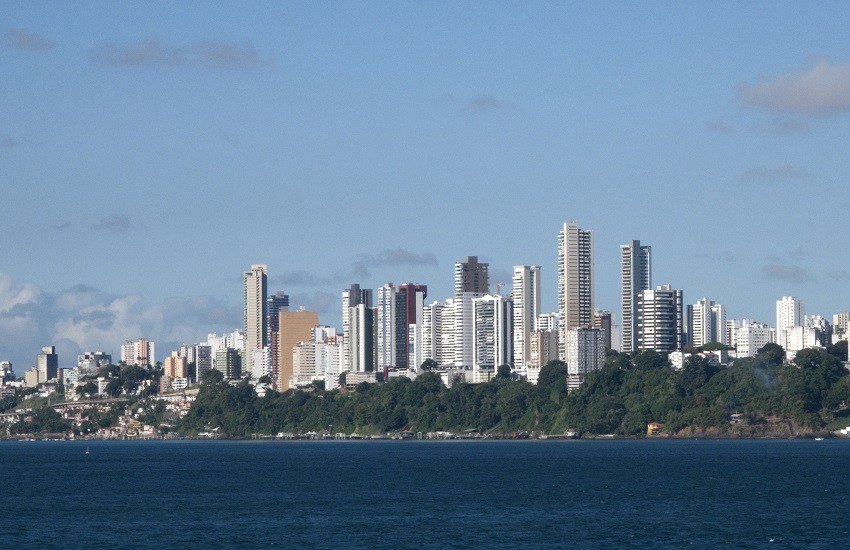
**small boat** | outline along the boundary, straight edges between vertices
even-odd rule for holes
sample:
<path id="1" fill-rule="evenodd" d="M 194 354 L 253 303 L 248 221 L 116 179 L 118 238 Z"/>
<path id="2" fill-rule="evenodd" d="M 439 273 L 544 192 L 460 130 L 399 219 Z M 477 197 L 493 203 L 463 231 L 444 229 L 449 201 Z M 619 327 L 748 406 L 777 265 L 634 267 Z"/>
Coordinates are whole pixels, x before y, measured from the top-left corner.
<path id="1" fill-rule="evenodd" d="M 87 447 L 85 453 L 87 455 L 91 453 L 90 449 L 91 448 Z"/>
<path id="2" fill-rule="evenodd" d="M 825 439 L 822 437 L 817 437 L 816 436 L 815 441 L 822 441 Z"/>

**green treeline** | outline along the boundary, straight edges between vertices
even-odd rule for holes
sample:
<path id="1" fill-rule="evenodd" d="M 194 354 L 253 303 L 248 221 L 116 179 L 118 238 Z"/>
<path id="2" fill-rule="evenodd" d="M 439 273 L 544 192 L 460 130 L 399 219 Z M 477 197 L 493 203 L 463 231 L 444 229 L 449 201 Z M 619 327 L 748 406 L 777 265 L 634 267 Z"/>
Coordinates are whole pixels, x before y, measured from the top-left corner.
<path id="1" fill-rule="evenodd" d="M 843 417 L 850 394 L 850 379 L 838 356 L 845 350 L 804 350 L 798 353 L 793 364 L 783 363 L 783 348 L 769 343 L 755 358 L 738 359 L 730 368 L 714 365 L 692 356 L 681 371 L 672 369 L 664 356 L 651 351 L 628 355 L 611 352 L 603 369 L 592 373 L 578 390 L 567 394 L 565 364 L 555 361 L 542 368 L 537 386 L 501 375 L 485 385 L 458 383 L 447 389 L 436 374 L 427 371 L 412 381 L 403 377 L 383 384 L 361 383 L 355 391 L 291 390 L 281 394 L 273 391 L 259 398 L 250 383 L 226 384 L 213 370 L 205 374 L 199 393 L 188 414 L 174 428 L 187 434 L 219 428 L 222 435 L 236 436 L 317 431 L 370 434 L 398 431 L 450 431 L 477 430 L 483 433 L 506 434 L 517 431 L 541 431 L 552 434 L 571 429 L 588 434 L 645 435 L 648 423 L 663 423 L 662 433 L 677 435 L 791 435 L 822 430 L 839 415 Z"/>

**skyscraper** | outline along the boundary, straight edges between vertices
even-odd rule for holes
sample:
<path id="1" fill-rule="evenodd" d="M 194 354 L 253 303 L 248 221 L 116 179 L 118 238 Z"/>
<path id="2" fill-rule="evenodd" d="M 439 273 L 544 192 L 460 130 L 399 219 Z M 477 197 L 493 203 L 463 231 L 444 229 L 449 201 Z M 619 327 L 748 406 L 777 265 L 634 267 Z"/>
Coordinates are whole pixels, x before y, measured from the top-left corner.
<path id="1" fill-rule="evenodd" d="M 726 333 L 726 318 L 725 307 L 721 304 L 716 304 L 706 297 L 694 304 L 688 306 L 686 318 L 688 322 L 687 339 L 690 344 L 695 347 L 700 347 L 710 342 L 716 342 L 724 344 L 728 344 Z"/>
<path id="2" fill-rule="evenodd" d="M 621 246 L 621 282 L 622 330 L 621 352 L 631 352 L 638 349 L 637 312 L 637 305 L 638 295 L 644 290 L 651 288 L 651 247 L 647 245 L 641 245 L 639 240 L 634 240 Z"/>
<path id="3" fill-rule="evenodd" d="M 473 381 L 477 383 L 489 381 L 495 373 L 497 368 L 504 364 L 509 364 L 512 359 L 512 333 L 511 329 L 512 319 L 512 301 L 501 296 L 489 294 L 472 300 L 473 308 L 472 352 L 473 376 Z"/>
<path id="4" fill-rule="evenodd" d="M 789 340 L 789 331 L 794 328 L 804 326 L 805 311 L 803 302 L 794 296 L 784 296 L 776 302 L 776 331 L 777 343 L 781 346 L 788 352 L 791 347 Z"/>
<path id="5" fill-rule="evenodd" d="M 594 302 L 594 276 L 593 239 L 592 232 L 580 229 L 575 222 L 564 223 L 558 237 L 558 296 L 561 327 L 559 346 L 559 358 L 566 359 L 567 336 L 572 328 L 591 325 L 593 320 Z"/>
<path id="6" fill-rule="evenodd" d="M 281 391 L 285 391 L 293 387 L 293 350 L 300 342 L 312 340 L 313 330 L 318 324 L 318 313 L 307 311 L 279 311 L 279 379 L 277 384 Z"/>
<path id="7" fill-rule="evenodd" d="M 289 305 L 289 296 L 282 291 L 278 291 L 267 299 L 267 337 L 266 344 L 268 347 L 268 365 L 270 372 L 270 376 L 274 384 L 277 384 L 279 377 L 279 340 L 278 336 L 279 330 L 279 311 L 288 311 Z"/>
<path id="8" fill-rule="evenodd" d="M 58 373 L 58 357 L 54 346 L 46 346 L 42 348 L 42 352 L 37 355 L 37 361 L 38 383 L 45 382 L 55 378 Z"/>
<path id="9" fill-rule="evenodd" d="M 640 292 L 637 302 L 637 351 L 654 350 L 660 353 L 665 353 L 682 349 L 684 342 L 683 317 L 683 298 L 682 291 L 672 289 L 668 283 L 653 290 L 647 289 Z"/>
<path id="10" fill-rule="evenodd" d="M 515 369 L 523 373 L 531 361 L 531 334 L 534 332 L 537 318 L 540 313 L 540 266 L 522 265 L 514 267 L 512 283 L 513 311 L 513 365 Z"/>
<path id="11" fill-rule="evenodd" d="M 427 296 L 427 286 L 413 283 L 400 284 L 396 296 L 395 314 L 396 318 L 396 354 L 397 358 L 395 364 L 397 368 L 415 368 L 421 366 L 417 364 L 410 364 L 420 357 L 422 352 L 416 353 L 415 344 L 417 340 L 421 343 L 421 335 L 419 331 L 423 323 L 424 301 Z"/>
<path id="12" fill-rule="evenodd" d="M 342 340 L 343 350 L 343 371 L 350 370 L 351 367 L 349 362 L 351 357 L 350 344 L 351 337 L 349 324 L 350 322 L 350 309 L 358 305 L 363 304 L 368 308 L 372 308 L 372 298 L 373 294 L 371 289 L 361 289 L 359 284 L 352 284 L 349 289 L 342 291 L 342 316 L 343 336 Z"/>
<path id="13" fill-rule="evenodd" d="M 244 316 L 245 346 L 243 352 L 244 372 L 253 372 L 253 363 L 254 351 L 266 348 L 268 326 L 267 315 L 267 266 L 263 264 L 252 264 L 249 271 L 244 272 Z"/>
<path id="14" fill-rule="evenodd" d="M 377 289 L 375 321 L 376 329 L 376 340 L 377 367 L 380 372 L 385 368 L 397 366 L 397 353 L 396 306 L 396 294 L 397 290 L 392 283 L 388 283 Z"/>
<path id="15" fill-rule="evenodd" d="M 463 261 L 455 264 L 454 279 L 454 343 L 454 365 L 469 367 L 473 366 L 473 300 L 489 293 L 489 263 L 478 263 L 478 256 L 467 256 Z"/>

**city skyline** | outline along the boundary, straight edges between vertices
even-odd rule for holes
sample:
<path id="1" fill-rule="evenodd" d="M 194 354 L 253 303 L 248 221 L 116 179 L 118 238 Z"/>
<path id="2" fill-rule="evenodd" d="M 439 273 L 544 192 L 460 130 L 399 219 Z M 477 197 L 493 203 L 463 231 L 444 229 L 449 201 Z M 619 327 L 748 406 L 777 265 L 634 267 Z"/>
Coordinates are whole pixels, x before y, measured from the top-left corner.
<path id="1" fill-rule="evenodd" d="M 255 261 L 269 265 L 269 292 L 286 291 L 293 306 L 320 312 L 320 323 L 339 326 L 339 292 L 355 282 L 368 289 L 411 281 L 428 285 L 429 300 L 452 296 L 452 265 L 471 253 L 490 265 L 490 287 L 510 288 L 513 265 L 541 265 L 541 310 L 557 310 L 556 231 L 571 219 L 594 233 L 595 306 L 620 314 L 619 246 L 634 239 L 653 245 L 653 282 L 682 290 L 687 305 L 705 296 L 728 307 L 727 316 L 773 324 L 775 299 L 792 294 L 826 317 L 849 308 L 850 271 L 844 254 L 826 236 L 847 208 L 845 142 L 850 108 L 850 71 L 841 4 L 719 5 L 465 5 L 442 3 L 417 6 L 240 3 L 221 7 L 198 4 L 118 5 L 92 2 L 91 16 L 70 27 L 76 6 L 9 4 L 0 27 L 0 93 L 0 180 L 9 208 L 0 223 L 5 245 L 0 253 L 0 359 L 12 359 L 17 373 L 34 364 L 38 349 L 55 344 L 61 361 L 82 351 L 116 352 L 122 341 L 145 336 L 164 350 L 243 325 L 242 272 Z"/>

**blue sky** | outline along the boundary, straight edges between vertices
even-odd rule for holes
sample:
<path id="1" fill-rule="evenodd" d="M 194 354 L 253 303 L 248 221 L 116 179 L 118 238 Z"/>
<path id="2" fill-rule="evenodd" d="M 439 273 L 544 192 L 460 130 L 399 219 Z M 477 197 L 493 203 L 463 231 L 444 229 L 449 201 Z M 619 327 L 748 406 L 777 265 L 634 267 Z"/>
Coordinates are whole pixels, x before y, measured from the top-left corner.
<path id="1" fill-rule="evenodd" d="M 597 305 L 619 313 L 618 246 L 633 238 L 653 246 L 653 282 L 683 289 L 687 304 L 706 296 L 727 306 L 730 317 L 774 323 L 774 302 L 788 293 L 804 299 L 808 313 L 830 314 L 848 309 L 850 278 L 842 223 L 848 210 L 850 66 L 844 3 L 735 3 L 265 2 L 32 3 L 11 1 L 0 6 L 0 176 L 4 209 L 0 222 L 0 359 L 11 359 L 19 375 L 32 364 L 41 345 L 58 345 L 61 366 L 70 366 L 80 348 L 115 352 L 124 338 L 154 338 L 159 357 L 177 345 L 241 326 L 241 274 L 252 263 L 268 263 L 272 289 L 289 292 L 293 305 L 318 310 L 323 323 L 340 326 L 339 293 L 351 282 L 374 288 L 388 281 L 425 283 L 431 300 L 450 296 L 453 263 L 470 254 L 490 262 L 493 282 L 509 282 L 511 265 L 542 264 L 545 308 L 556 310 L 556 234 L 566 220 L 595 231 Z"/>

